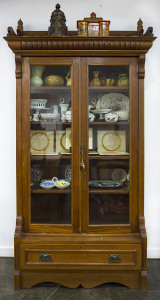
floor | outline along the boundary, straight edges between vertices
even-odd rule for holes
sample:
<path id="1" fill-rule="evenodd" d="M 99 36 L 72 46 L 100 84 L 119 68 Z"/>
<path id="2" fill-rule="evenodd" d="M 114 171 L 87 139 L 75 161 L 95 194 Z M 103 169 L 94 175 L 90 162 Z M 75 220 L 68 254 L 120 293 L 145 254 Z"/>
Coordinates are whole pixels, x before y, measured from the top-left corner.
<path id="1" fill-rule="evenodd" d="M 13 286 L 14 258 L 0 258 L 0 300 L 63 300 L 90 300 L 88 299 L 97 300 L 139 300 L 143 299 L 154 300 L 160 300 L 160 259 L 148 259 L 148 289 L 146 292 L 139 290 L 134 290 L 118 284 L 104 284 L 92 289 L 85 289 L 81 287 L 76 289 L 72 289 L 66 288 L 58 284 L 50 284 L 52 283 L 41 284 L 32 288 L 18 291 L 14 292 Z"/>

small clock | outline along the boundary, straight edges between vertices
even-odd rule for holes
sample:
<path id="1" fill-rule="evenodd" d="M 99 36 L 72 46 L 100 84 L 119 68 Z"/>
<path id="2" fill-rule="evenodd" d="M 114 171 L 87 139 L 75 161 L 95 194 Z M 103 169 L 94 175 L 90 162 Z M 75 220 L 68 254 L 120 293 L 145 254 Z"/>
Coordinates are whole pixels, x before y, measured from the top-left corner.
<path id="1" fill-rule="evenodd" d="M 81 20 L 77 21 L 78 35 L 81 36 L 108 36 L 109 34 L 109 29 L 110 21 L 106 21 L 102 19 L 104 18 L 96 18 L 96 14 L 93 12 L 92 14 L 91 12 L 90 18 L 84 18 L 84 20 Z"/>

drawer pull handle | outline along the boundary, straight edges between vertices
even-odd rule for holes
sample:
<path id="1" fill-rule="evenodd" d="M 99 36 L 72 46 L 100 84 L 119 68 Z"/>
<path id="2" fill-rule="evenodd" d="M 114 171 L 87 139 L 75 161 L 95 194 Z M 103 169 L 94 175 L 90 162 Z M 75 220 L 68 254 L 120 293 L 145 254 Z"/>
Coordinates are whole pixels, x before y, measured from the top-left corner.
<path id="1" fill-rule="evenodd" d="M 120 263 L 121 261 L 120 255 L 109 255 L 109 263 Z"/>
<path id="2" fill-rule="evenodd" d="M 42 261 L 46 262 L 51 261 L 51 255 L 49 254 L 43 253 L 45 254 L 40 254 L 40 261 Z"/>

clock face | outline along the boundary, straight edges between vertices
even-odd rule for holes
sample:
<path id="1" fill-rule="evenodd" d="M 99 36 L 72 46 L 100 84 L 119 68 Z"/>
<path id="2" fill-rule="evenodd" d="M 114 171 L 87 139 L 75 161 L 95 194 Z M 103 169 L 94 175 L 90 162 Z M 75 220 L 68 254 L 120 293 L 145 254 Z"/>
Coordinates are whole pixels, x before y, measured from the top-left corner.
<path id="1" fill-rule="evenodd" d="M 99 23 L 88 23 L 88 35 L 91 36 L 99 36 Z"/>

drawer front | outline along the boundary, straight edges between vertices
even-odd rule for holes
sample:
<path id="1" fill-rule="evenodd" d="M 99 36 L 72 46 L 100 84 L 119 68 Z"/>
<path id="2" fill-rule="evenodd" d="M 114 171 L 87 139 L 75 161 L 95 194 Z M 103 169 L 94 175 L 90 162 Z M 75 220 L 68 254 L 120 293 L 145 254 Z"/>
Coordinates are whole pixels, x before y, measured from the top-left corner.
<path id="1" fill-rule="evenodd" d="M 85 267 L 92 269 L 98 268 L 103 269 L 132 269 L 139 270 L 141 267 L 141 245 L 107 245 L 105 249 L 91 249 L 86 247 L 82 249 L 65 249 L 53 249 L 53 247 L 47 247 L 41 246 L 33 248 L 30 244 L 29 247 L 23 245 L 21 248 L 21 268 L 39 268 L 46 269 L 44 268 L 67 269 L 69 268 L 74 269 L 82 269 Z"/>

